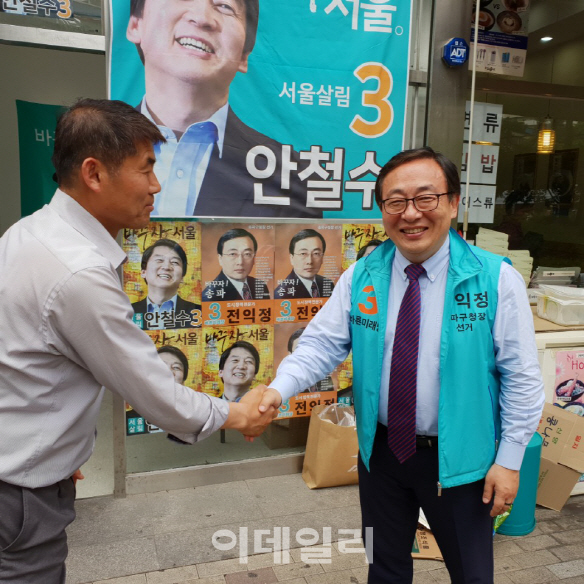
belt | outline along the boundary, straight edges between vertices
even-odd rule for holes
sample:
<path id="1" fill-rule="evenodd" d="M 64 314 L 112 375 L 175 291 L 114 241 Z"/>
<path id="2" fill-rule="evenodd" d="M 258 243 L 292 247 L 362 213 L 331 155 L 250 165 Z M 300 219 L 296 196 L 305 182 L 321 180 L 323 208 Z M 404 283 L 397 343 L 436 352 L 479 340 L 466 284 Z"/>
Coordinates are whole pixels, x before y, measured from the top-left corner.
<path id="1" fill-rule="evenodd" d="M 416 445 L 417 449 L 428 448 L 434 448 L 438 446 L 438 437 L 434 436 L 416 435 Z"/>

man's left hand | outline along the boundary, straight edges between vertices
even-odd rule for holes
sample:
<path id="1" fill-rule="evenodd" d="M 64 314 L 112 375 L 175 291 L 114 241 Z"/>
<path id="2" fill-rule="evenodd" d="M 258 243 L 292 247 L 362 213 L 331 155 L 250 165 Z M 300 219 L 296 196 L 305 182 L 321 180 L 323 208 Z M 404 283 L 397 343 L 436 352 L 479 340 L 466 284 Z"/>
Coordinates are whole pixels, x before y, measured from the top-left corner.
<path id="1" fill-rule="evenodd" d="M 496 517 L 509 509 L 510 505 L 514 502 L 519 486 L 519 471 L 508 469 L 497 464 L 493 464 L 486 475 L 483 496 L 483 503 L 488 504 L 493 500 L 493 505 L 490 513 L 491 517 Z"/>

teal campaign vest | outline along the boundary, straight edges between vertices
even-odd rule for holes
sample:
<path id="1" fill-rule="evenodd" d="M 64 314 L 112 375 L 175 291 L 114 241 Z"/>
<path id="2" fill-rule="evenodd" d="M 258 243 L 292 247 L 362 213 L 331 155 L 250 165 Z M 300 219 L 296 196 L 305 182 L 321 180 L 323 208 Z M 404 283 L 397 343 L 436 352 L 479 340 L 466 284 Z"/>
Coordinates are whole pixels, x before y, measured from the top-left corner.
<path id="1" fill-rule="evenodd" d="M 509 260 L 469 245 L 451 228 L 450 233 L 450 258 L 446 286 L 440 348 L 440 390 L 438 415 L 439 453 L 439 478 L 442 488 L 451 487 L 483 479 L 494 461 L 500 435 L 499 390 L 499 375 L 496 369 L 492 331 L 497 308 L 499 275 L 502 262 Z M 395 245 L 388 240 L 367 257 L 356 264 L 352 278 L 350 315 L 353 357 L 353 389 L 361 458 L 368 469 L 378 418 L 379 397 L 388 301 Z"/>

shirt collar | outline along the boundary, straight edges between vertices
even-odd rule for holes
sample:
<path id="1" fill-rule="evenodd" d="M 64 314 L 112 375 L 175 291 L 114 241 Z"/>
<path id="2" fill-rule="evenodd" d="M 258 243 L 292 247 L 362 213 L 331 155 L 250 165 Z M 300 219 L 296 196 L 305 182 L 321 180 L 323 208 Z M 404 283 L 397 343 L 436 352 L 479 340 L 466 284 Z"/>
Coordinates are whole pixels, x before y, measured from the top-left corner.
<path id="1" fill-rule="evenodd" d="M 448 264 L 450 252 L 450 238 L 447 236 L 444 242 L 438 251 L 424 262 L 422 264 L 426 271 L 426 274 L 430 282 L 434 282 L 437 277 L 440 273 Z M 394 268 L 403 280 L 407 280 L 405 269 L 411 262 L 404 257 L 400 250 L 396 248 L 394 262 Z"/>
<path id="2" fill-rule="evenodd" d="M 201 122 L 209 121 L 214 123 L 217 127 L 218 135 L 217 145 L 219 150 L 219 157 L 222 157 L 226 126 L 229 104 L 227 103 L 206 120 L 202 120 Z M 144 115 L 157 126 L 166 139 L 176 140 L 176 136 L 173 130 L 163 125 L 156 124 L 147 106 L 146 101 L 145 95 L 140 105 L 140 112 Z M 187 129 L 185 133 L 191 128 L 195 124 L 191 124 Z"/>
<path id="3" fill-rule="evenodd" d="M 147 298 L 147 302 L 148 312 L 155 312 L 162 308 L 162 307 L 166 302 L 170 302 L 172 305 L 172 310 L 176 310 L 176 305 L 178 293 L 170 299 L 166 301 L 165 301 L 159 305 L 155 304 L 150 298 L 150 297 Z M 153 310 L 151 311 L 149 307 L 153 307 Z"/>
<path id="4" fill-rule="evenodd" d="M 110 262 L 114 269 L 118 269 L 128 258 L 116 241 L 99 221 L 84 208 L 73 198 L 58 188 L 48 206 L 54 211 L 74 229 L 96 246 L 101 254 Z"/>

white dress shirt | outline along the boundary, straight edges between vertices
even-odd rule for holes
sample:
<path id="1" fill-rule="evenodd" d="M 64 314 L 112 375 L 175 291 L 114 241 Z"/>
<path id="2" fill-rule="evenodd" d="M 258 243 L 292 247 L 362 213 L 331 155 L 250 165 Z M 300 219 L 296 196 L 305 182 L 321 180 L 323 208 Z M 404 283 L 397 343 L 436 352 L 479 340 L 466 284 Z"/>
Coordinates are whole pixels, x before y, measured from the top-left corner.
<path id="1" fill-rule="evenodd" d="M 0 418 L 0 480 L 29 488 L 47 486 L 72 475 L 90 456 L 93 448 L 96 423 L 104 386 L 120 394 L 151 422 L 191 442 L 203 439 L 224 424 L 230 407 L 225 402 L 175 383 L 172 373 L 160 358 L 151 339 L 132 322 L 133 309 L 123 290 L 116 270 L 126 259 L 123 251 L 100 223 L 68 195 L 58 190 L 49 205 L 13 225 L 0 240 Z"/>
<path id="2" fill-rule="evenodd" d="M 312 296 L 312 285 L 315 281 L 315 279 L 309 280 L 300 276 L 295 272 L 297 277 L 302 283 L 308 292 L 309 295 Z M 320 296 L 320 290 L 318 295 Z"/>
<path id="3" fill-rule="evenodd" d="M 241 296 L 242 300 L 244 296 L 243 293 L 243 288 L 246 283 L 247 285 L 247 279 L 243 281 L 238 281 L 233 279 L 228 276 L 226 276 L 227 278 L 236 289 L 238 293 Z M 250 290 L 251 292 L 251 287 Z"/>
<path id="4" fill-rule="evenodd" d="M 173 130 L 163 125 L 156 125 L 166 139 L 167 143 L 155 145 L 156 162 L 154 168 L 156 176 L 161 186 L 161 190 L 155 197 L 154 210 L 150 216 L 154 217 L 158 216 L 173 217 L 192 216 L 214 147 L 214 143 L 200 143 L 196 140 L 190 139 L 197 127 L 206 122 L 210 122 L 214 124 L 217 130 L 217 145 L 220 159 L 222 156 L 226 125 L 229 106 L 225 104 L 207 120 L 190 125 L 179 139 Z M 141 113 L 156 124 L 149 111 L 144 97 L 141 104 Z"/>
<path id="5" fill-rule="evenodd" d="M 495 361 L 500 374 L 500 396 L 502 435 L 496 458 L 497 463 L 509 469 L 519 470 L 525 449 L 539 420 L 544 399 L 542 379 L 538 361 L 532 313 L 528 302 L 523 278 L 511 265 L 502 263 L 498 286 L 498 304 L 493 330 Z M 283 360 L 270 387 L 277 389 L 285 401 L 327 375 L 346 358 L 351 348 L 350 322 L 352 266 L 340 277 L 331 297 L 305 329 L 294 352 Z M 438 405 L 440 386 L 440 341 L 445 290 L 449 259 L 449 237 L 441 249 L 423 264 L 427 274 L 420 277 L 421 303 L 420 351 L 418 360 L 417 387 L 416 433 L 436 436 L 438 427 Z M 397 315 L 408 284 L 403 270 L 409 263 L 397 249 L 392 269 L 381 380 L 379 390 L 379 408 L 378 421 L 386 425 L 390 368 Z"/>

